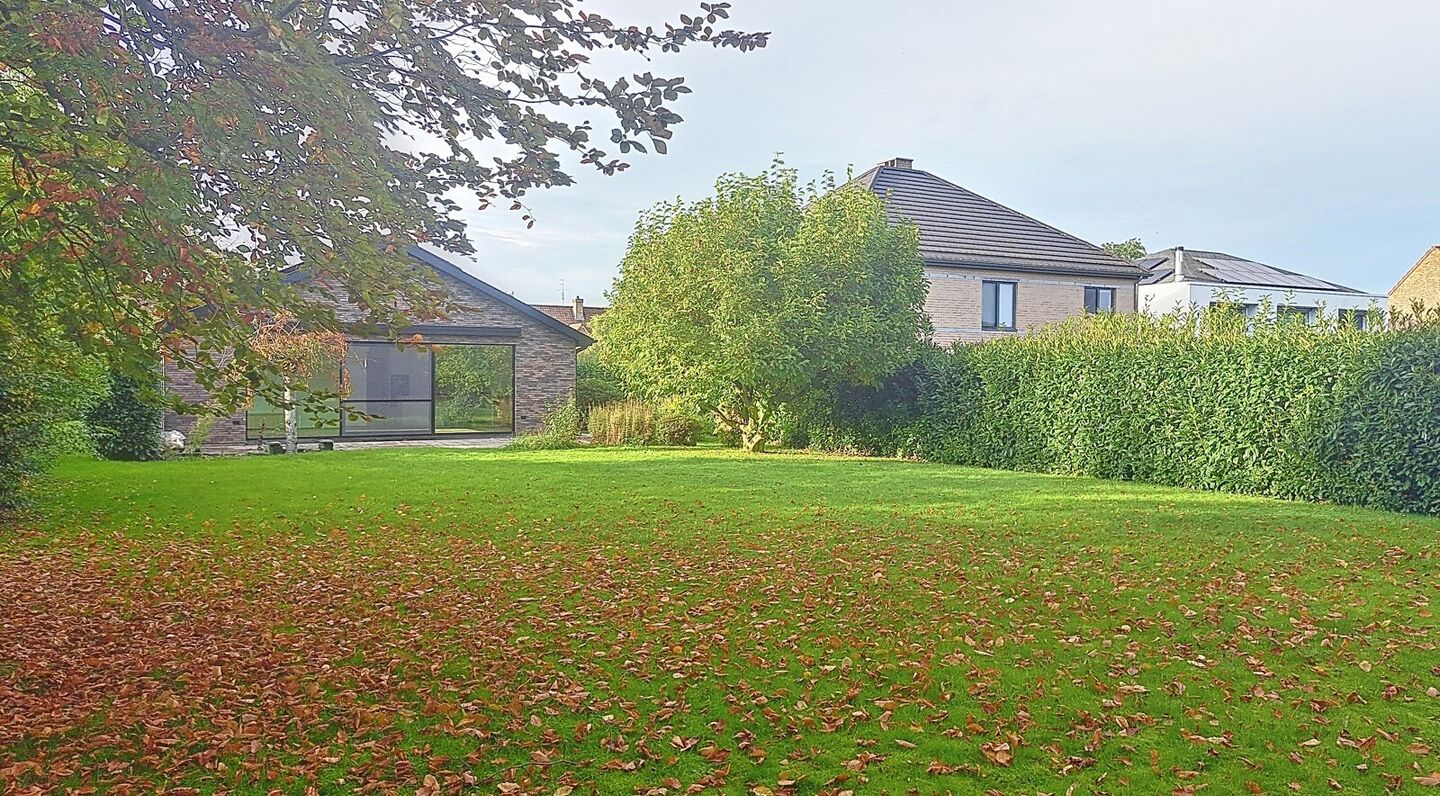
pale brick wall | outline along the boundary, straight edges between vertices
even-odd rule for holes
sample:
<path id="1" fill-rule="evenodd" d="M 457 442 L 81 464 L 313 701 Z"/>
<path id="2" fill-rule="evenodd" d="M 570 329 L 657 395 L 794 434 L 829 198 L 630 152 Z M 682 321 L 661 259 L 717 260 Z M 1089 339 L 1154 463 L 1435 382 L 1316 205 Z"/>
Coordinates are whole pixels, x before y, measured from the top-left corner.
<path id="1" fill-rule="evenodd" d="M 1389 296 L 1389 307 L 1396 315 L 1407 313 L 1417 299 L 1427 308 L 1440 306 L 1440 245 L 1431 248 L 1401 280 L 1391 290 Z"/>
<path id="2" fill-rule="evenodd" d="M 935 341 L 943 346 L 956 342 L 975 342 L 1013 333 L 981 329 L 982 281 L 992 280 L 1016 283 L 1015 309 L 1017 334 L 1047 323 L 1060 321 L 1084 312 L 1084 288 L 1088 286 L 1115 288 L 1115 311 L 1128 313 L 1136 311 L 1136 280 L 1112 277 L 1075 276 L 1029 272 L 926 265 L 925 272 L 929 288 L 925 307 L 935 331 Z"/>
<path id="3" fill-rule="evenodd" d="M 453 312 L 445 323 L 463 326 L 519 327 L 518 336 L 477 338 L 460 335 L 427 334 L 425 339 L 438 343 L 481 343 L 514 346 L 515 384 L 514 422 L 517 433 L 537 431 L 548 411 L 567 399 L 575 389 L 577 343 L 570 338 L 546 325 L 460 283 L 443 277 L 453 288 L 460 303 L 467 305 L 466 309 Z M 214 448 L 246 444 L 244 411 L 218 419 L 207 441 L 207 447 Z M 168 365 L 165 371 L 169 389 L 192 403 L 201 403 L 210 396 L 195 383 L 192 374 Z M 165 430 L 179 430 L 189 435 L 196 417 L 166 412 Z M 360 310 L 341 303 L 336 308 L 336 316 L 343 321 L 360 320 Z M 430 321 L 431 326 L 442 322 Z"/>

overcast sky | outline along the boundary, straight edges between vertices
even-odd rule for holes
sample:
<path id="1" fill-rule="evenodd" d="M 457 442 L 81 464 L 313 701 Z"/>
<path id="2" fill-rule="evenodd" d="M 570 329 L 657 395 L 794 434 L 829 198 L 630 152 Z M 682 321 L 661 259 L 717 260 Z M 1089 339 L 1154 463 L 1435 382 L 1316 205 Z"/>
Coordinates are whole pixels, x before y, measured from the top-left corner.
<path id="1" fill-rule="evenodd" d="M 613 177 L 576 169 L 577 186 L 532 193 L 525 201 L 537 219 L 533 230 L 502 208 L 466 216 L 478 255 L 464 266 L 480 277 L 528 302 L 551 303 L 579 294 L 592 304 L 603 303 L 638 212 L 664 199 L 704 197 L 720 172 L 762 170 L 778 151 L 806 177 L 853 166 L 857 172 L 891 156 L 913 157 L 917 166 L 1094 243 L 1139 236 L 1152 251 L 1176 245 L 1223 251 L 1383 294 L 1429 246 L 1440 244 L 1440 0 L 1220 0 L 1010 1 L 732 0 L 733 27 L 773 32 L 768 48 L 750 53 L 695 47 L 681 55 L 620 62 L 627 70 L 684 76 L 694 92 L 673 106 L 683 117 L 667 156 L 638 156 L 630 170 Z M 693 0 L 628 1 L 599 4 L 616 22 L 659 23 L 695 8 Z M 609 121 L 596 117 L 600 140 L 608 139 Z"/>

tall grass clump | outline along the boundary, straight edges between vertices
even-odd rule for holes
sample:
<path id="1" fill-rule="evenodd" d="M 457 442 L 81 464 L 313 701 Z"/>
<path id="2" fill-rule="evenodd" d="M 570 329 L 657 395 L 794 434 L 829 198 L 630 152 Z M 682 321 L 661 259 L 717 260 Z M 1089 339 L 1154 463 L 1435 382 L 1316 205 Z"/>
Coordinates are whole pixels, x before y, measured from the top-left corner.
<path id="1" fill-rule="evenodd" d="M 637 399 L 628 399 L 596 406 L 590 409 L 587 423 L 592 445 L 652 445 L 693 446 L 697 443 L 700 427 L 700 420 L 678 410 Z"/>

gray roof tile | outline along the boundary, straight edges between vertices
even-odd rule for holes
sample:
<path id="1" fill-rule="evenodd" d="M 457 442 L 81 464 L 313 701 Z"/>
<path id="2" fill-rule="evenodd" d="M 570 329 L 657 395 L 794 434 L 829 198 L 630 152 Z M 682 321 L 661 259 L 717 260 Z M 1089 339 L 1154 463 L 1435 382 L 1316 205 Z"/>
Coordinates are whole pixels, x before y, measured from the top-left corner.
<path id="1" fill-rule="evenodd" d="M 942 265 L 993 265 L 1062 272 L 1083 272 L 1140 278 L 1145 271 L 1101 248 L 924 171 L 881 164 L 856 178 L 884 199 L 891 221 L 909 220 L 917 225 L 920 235 L 920 254 L 927 263 Z"/>

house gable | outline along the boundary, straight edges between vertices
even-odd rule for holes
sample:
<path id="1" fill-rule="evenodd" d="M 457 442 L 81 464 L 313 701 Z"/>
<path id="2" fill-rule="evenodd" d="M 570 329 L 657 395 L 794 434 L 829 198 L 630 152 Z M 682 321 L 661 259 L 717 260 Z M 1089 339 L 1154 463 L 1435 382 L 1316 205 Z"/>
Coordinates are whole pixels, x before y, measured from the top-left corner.
<path id="1" fill-rule="evenodd" d="M 1392 288 L 1389 295 L 1390 306 L 1393 313 L 1408 313 L 1416 302 L 1421 302 L 1426 307 L 1440 307 L 1440 244 L 1430 248 Z"/>

